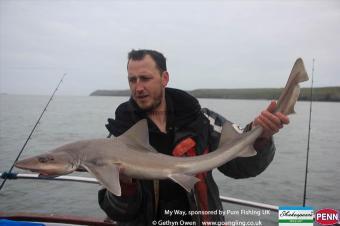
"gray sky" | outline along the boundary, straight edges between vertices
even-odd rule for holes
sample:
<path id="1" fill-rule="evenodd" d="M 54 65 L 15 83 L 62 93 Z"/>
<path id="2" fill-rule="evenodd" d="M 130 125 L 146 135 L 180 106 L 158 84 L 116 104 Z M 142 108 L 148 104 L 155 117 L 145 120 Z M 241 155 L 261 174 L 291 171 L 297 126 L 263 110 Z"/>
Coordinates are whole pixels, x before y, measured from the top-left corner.
<path id="1" fill-rule="evenodd" d="M 0 91 L 12 94 L 51 94 L 64 72 L 68 74 L 58 94 L 69 95 L 87 95 L 97 89 L 127 89 L 126 57 L 129 50 L 143 48 L 156 49 L 164 53 L 167 58 L 170 81 L 169 86 L 188 90 L 200 88 L 234 88 L 283 87 L 296 57 L 304 58 L 306 68 L 310 75 L 312 70 L 312 58 L 316 58 L 314 86 L 340 86 L 340 1 L 315 0 L 305 1 L 183 1 L 107 1 L 25 0 L 0 0 Z M 303 85 L 309 86 L 310 82 Z"/>

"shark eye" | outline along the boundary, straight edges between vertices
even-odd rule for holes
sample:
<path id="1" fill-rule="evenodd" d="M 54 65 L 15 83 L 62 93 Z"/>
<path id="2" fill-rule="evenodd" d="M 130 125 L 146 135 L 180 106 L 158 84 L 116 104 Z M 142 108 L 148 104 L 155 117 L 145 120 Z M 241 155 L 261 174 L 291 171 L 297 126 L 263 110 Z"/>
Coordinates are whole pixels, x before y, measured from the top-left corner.
<path id="1" fill-rule="evenodd" d="M 44 156 L 38 157 L 38 161 L 42 163 L 46 163 L 50 161 L 54 161 L 54 160 L 53 156 L 46 155 L 48 156 Z"/>

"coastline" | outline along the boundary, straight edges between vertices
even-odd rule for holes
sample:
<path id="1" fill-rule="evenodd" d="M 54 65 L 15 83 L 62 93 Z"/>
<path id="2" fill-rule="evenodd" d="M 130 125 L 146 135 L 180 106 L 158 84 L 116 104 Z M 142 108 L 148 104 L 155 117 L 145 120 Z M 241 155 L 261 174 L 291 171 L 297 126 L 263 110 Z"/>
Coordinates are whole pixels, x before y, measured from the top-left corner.
<path id="1" fill-rule="evenodd" d="M 248 89 L 198 89 L 192 90 L 187 92 L 197 98 L 203 98 L 226 99 L 246 99 L 250 100 L 265 99 L 269 100 L 278 98 L 283 88 L 250 88 Z M 340 86 L 334 87 L 319 87 L 313 88 L 313 101 L 340 102 Z M 96 90 L 89 95 L 92 96 L 130 96 L 130 90 Z M 301 88 L 301 91 L 299 99 L 301 101 L 310 101 L 310 88 Z"/>

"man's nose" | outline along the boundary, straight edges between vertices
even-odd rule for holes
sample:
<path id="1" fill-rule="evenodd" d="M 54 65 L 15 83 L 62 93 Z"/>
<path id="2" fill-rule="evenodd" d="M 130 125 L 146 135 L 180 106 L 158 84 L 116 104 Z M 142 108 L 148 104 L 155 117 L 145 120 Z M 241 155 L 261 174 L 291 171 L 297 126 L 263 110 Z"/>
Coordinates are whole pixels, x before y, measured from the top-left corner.
<path id="1" fill-rule="evenodd" d="M 140 92 L 144 90 L 144 86 L 140 80 L 141 79 L 137 79 L 136 83 L 136 87 L 135 88 L 136 92 Z"/>

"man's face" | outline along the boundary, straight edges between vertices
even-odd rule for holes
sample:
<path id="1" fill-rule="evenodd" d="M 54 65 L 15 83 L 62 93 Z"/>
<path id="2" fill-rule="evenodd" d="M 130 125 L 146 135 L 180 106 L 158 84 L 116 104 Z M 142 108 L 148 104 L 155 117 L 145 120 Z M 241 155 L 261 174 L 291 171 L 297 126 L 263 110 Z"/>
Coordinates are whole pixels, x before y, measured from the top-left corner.
<path id="1" fill-rule="evenodd" d="M 165 71 L 161 74 L 156 65 L 155 61 L 147 54 L 142 60 L 130 60 L 128 64 L 128 79 L 132 97 L 140 108 L 146 111 L 151 111 L 156 109 L 161 103 L 163 101 L 164 91 L 169 79 L 168 72 Z"/>

